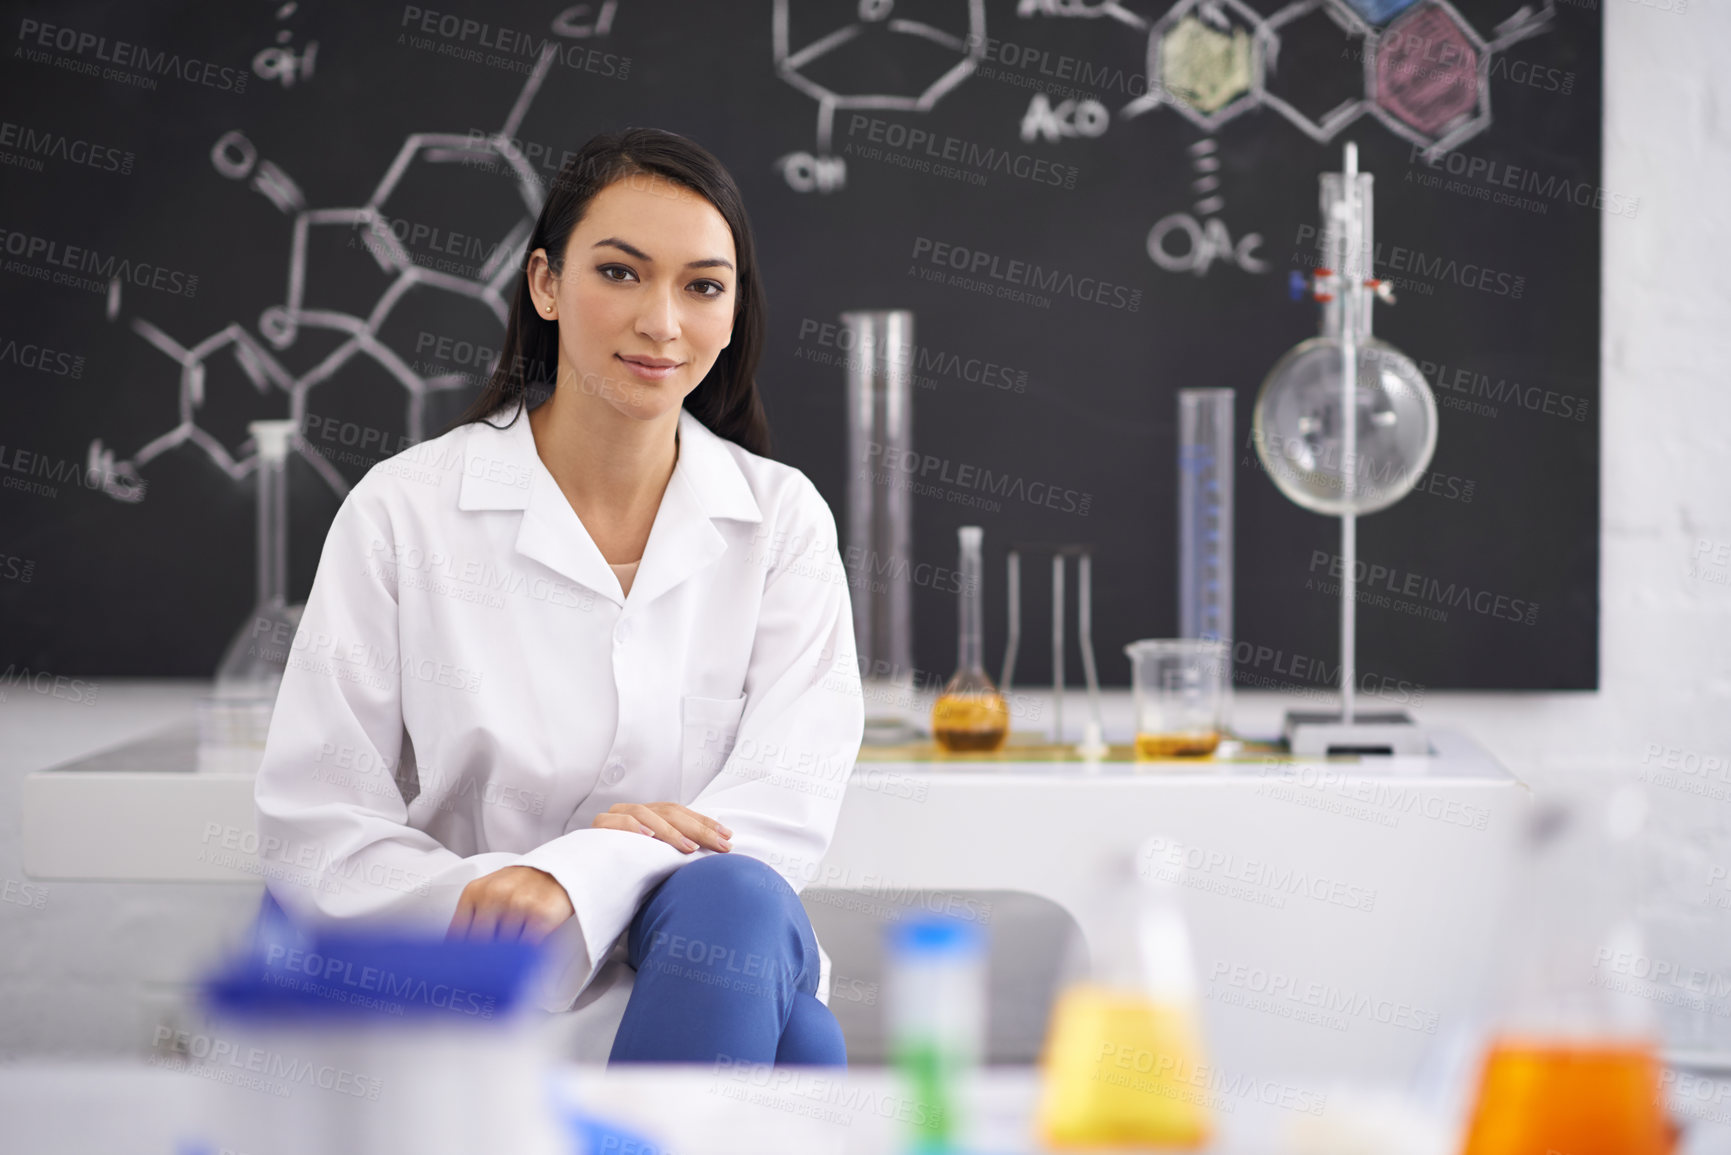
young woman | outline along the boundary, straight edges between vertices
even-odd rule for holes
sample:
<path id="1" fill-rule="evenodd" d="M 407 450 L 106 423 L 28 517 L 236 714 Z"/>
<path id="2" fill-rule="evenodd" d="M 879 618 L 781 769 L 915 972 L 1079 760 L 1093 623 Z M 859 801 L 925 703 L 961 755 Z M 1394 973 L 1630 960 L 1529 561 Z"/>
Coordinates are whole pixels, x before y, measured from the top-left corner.
<path id="1" fill-rule="evenodd" d="M 823 1002 L 826 963 L 795 893 L 826 851 L 864 727 L 849 600 L 831 511 L 803 473 L 773 461 L 754 377 L 763 337 L 763 300 L 748 221 L 735 182 L 709 152 L 670 132 L 638 129 L 595 137 L 561 171 L 530 237 L 499 363 L 477 403 L 454 430 L 374 467 L 336 513 L 278 697 L 255 799 L 272 895 L 305 919 L 397 919 L 456 935 L 544 940 L 552 965 L 542 1005 L 575 1012 L 577 1055 L 623 1061 L 845 1063 L 841 1031 Z"/>

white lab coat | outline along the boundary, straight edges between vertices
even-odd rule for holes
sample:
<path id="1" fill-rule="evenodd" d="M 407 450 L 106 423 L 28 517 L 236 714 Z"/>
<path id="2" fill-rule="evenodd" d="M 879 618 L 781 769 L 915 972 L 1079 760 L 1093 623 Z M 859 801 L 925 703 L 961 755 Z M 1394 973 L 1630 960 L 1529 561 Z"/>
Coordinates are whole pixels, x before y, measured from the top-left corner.
<path id="1" fill-rule="evenodd" d="M 680 801 L 733 830 L 732 852 L 765 860 L 799 890 L 826 851 L 862 737 L 863 711 L 847 583 L 830 508 L 800 470 L 749 453 L 680 411 L 678 455 L 628 596 L 537 454 L 526 415 L 504 430 L 472 423 L 376 465 L 335 514 L 281 686 L 255 791 L 263 867 L 277 901 L 304 920 L 390 919 L 443 933 L 466 883 L 513 863 L 544 869 L 568 891 L 576 915 L 548 939 L 551 965 L 538 1001 L 548 1011 L 565 1011 L 576 1058 L 605 1058 L 630 986 L 621 937 L 652 887 L 696 857 L 641 834 L 591 828 L 592 818 L 618 802 Z"/>

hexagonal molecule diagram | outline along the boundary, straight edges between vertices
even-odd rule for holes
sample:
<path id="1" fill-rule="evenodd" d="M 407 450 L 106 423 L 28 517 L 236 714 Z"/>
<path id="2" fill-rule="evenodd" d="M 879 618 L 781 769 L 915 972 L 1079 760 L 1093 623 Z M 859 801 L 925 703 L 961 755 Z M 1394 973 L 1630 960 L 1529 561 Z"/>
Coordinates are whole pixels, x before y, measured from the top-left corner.
<path id="1" fill-rule="evenodd" d="M 1269 268 L 1256 254 L 1261 235 L 1249 232 L 1235 240 L 1220 214 L 1226 205 L 1217 145 L 1211 134 L 1242 114 L 1267 106 L 1318 143 L 1327 143 L 1365 113 L 1434 156 L 1456 147 L 1491 124 L 1490 86 L 1496 52 L 1547 29 L 1554 17 L 1554 0 L 1534 9 L 1524 4 L 1494 29 L 1492 40 L 1483 39 L 1447 0 L 1294 0 L 1265 18 L 1242 0 L 1178 0 L 1155 20 L 1137 10 L 1152 7 L 1146 0 L 1022 0 L 1018 11 L 1024 16 L 1108 18 L 1145 36 L 1147 91 L 1118 110 L 1124 120 L 1169 107 L 1207 135 L 1188 146 L 1195 211 L 1170 213 L 1153 226 L 1146 241 L 1149 258 L 1166 271 L 1204 274 L 1217 260 L 1256 274 Z M 1052 141 L 1079 134 L 1058 131 L 1046 95 L 1035 93 L 1023 122 L 1024 141 L 1040 132 Z"/>
<path id="2" fill-rule="evenodd" d="M 790 188 L 799 192 L 834 192 L 846 187 L 846 159 L 833 153 L 834 122 L 838 110 L 927 112 L 974 71 L 986 48 L 984 0 L 850 0 L 843 6 L 821 0 L 775 0 L 772 37 L 776 72 L 785 82 L 814 99 L 818 104 L 815 152 L 799 151 L 780 156 L 775 164 Z"/>
<path id="3" fill-rule="evenodd" d="M 1366 111 L 1400 136 L 1436 154 L 1456 147 L 1491 124 L 1489 86 L 1495 52 L 1546 30 L 1554 17 L 1554 0 L 1546 0 L 1538 10 L 1523 6 L 1484 39 L 1446 0 L 1296 0 L 1264 19 L 1240 0 L 1180 0 L 1151 25 L 1116 1 L 1109 13 L 1130 26 L 1147 28 L 1147 93 L 1124 106 L 1119 115 L 1130 118 L 1167 106 L 1209 133 L 1255 107 L 1271 107 L 1312 138 L 1325 144 Z"/>
<path id="4" fill-rule="evenodd" d="M 218 392 L 252 398 L 253 416 L 285 416 L 297 425 L 292 448 L 341 497 L 350 487 L 341 470 L 306 439 L 308 396 L 319 385 L 339 389 L 357 379 L 399 387 L 406 403 L 401 442 L 394 445 L 376 429 L 362 429 L 360 450 L 382 458 L 426 437 L 430 401 L 473 383 L 470 373 L 432 371 L 402 347 L 400 314 L 430 294 L 446 302 L 467 302 L 502 327 L 508 315 L 506 296 L 519 270 L 516 256 L 532 230 L 542 199 L 541 181 L 515 139 L 520 125 L 557 56 L 556 44 L 544 46 L 500 131 L 490 134 L 415 133 L 406 138 L 365 203 L 347 208 L 308 208 L 297 184 L 237 130 L 223 135 L 211 150 L 212 165 L 223 177 L 248 183 L 294 221 L 284 302 L 264 309 L 255 333 L 236 320 L 188 346 L 143 317 L 130 320 L 131 328 L 178 367 L 178 422 L 122 460 L 98 437 L 88 447 L 86 484 L 124 502 L 141 501 L 146 490 L 139 471 L 162 453 L 190 444 L 236 481 L 256 470 L 257 454 L 242 421 L 212 413 Z M 430 260 L 413 251 L 429 228 L 392 211 L 407 182 L 435 182 L 455 169 L 500 173 L 509 190 L 504 221 L 494 236 L 440 236 L 430 246 L 440 259 Z M 370 304 L 340 306 L 321 301 L 308 279 L 332 251 L 330 235 L 343 235 L 375 269 L 379 291 Z M 287 369 L 282 354 L 315 332 L 332 348 L 299 374 Z M 553 26 L 559 36 L 601 35 L 606 29 L 599 20 L 589 27 Z M 113 321 L 120 311 L 120 284 L 111 281 L 106 314 Z M 340 276 L 312 277 L 328 287 L 353 278 L 351 267 Z M 475 361 L 483 376 L 491 365 Z"/>

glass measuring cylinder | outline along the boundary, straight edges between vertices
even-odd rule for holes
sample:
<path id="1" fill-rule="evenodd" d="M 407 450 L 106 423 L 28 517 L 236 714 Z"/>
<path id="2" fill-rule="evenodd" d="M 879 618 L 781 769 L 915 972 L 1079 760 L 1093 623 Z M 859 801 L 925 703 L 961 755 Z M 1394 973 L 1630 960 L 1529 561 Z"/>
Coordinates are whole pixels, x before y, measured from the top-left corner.
<path id="1" fill-rule="evenodd" d="M 912 562 L 912 491 L 888 474 L 890 466 L 905 459 L 912 448 L 912 410 L 913 314 L 905 309 L 843 312 L 839 341 L 846 359 L 848 460 L 846 554 L 856 646 L 867 699 L 867 741 L 904 741 L 911 733 L 906 707 L 912 700 L 912 585 L 891 576 Z"/>
<path id="2" fill-rule="evenodd" d="M 1233 540 L 1234 390 L 1222 388 L 1180 390 L 1178 395 L 1179 477 L 1178 543 L 1179 579 L 1178 633 L 1181 638 L 1231 640 L 1233 628 Z M 1225 673 L 1225 684 L 1231 686 L 1230 668 Z"/>
<path id="3" fill-rule="evenodd" d="M 982 564 L 981 549 L 983 530 L 977 526 L 963 526 L 958 529 L 960 587 L 958 591 L 958 668 L 934 704 L 932 719 L 933 738 L 944 749 L 953 752 L 993 751 L 1003 746 L 1008 736 L 1009 718 L 1006 700 L 984 672 L 982 657 Z"/>
<path id="4" fill-rule="evenodd" d="M 1213 753 L 1220 741 L 1224 710 L 1227 643 L 1203 639 L 1137 640 L 1124 648 L 1131 661 L 1136 731 L 1136 758 L 1146 760 L 1201 756 Z"/>

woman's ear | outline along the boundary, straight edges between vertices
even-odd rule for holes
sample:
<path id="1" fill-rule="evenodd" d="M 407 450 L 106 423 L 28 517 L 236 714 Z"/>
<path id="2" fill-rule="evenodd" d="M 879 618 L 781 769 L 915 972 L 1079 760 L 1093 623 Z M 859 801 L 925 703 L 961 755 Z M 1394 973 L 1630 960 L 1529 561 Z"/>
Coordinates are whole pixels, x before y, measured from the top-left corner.
<path id="1" fill-rule="evenodd" d="M 526 277 L 534 312 L 539 316 L 551 319 L 555 316 L 556 305 L 555 292 L 558 278 L 551 272 L 545 248 L 537 248 L 530 253 L 527 264 Z"/>

